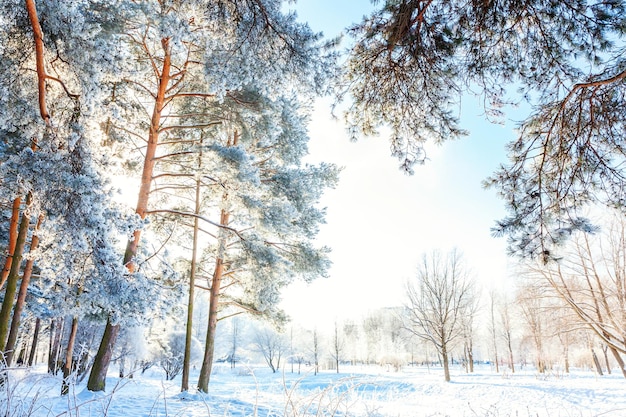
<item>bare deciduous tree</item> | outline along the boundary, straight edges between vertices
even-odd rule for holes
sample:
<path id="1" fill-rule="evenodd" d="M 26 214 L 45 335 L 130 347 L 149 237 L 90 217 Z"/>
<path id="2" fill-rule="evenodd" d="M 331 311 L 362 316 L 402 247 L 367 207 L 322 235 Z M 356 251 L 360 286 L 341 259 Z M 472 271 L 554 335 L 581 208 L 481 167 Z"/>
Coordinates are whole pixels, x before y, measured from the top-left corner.
<path id="1" fill-rule="evenodd" d="M 314 329 L 312 335 L 312 342 L 311 353 L 313 357 L 314 371 L 314 376 L 315 374 L 316 376 L 319 371 L 320 346 L 320 340 L 319 335 L 317 329 Z"/>
<path id="2" fill-rule="evenodd" d="M 497 325 L 495 313 L 496 304 L 496 300 L 497 296 L 495 291 L 491 290 L 489 293 L 489 311 L 490 315 L 489 332 L 490 333 L 493 351 L 493 355 L 496 373 L 499 373 L 499 364 L 497 336 Z"/>
<path id="3" fill-rule="evenodd" d="M 406 283 L 408 302 L 406 308 L 407 314 L 405 328 L 416 336 L 433 344 L 441 356 L 444 369 L 444 376 L 446 381 L 450 381 L 449 362 L 449 348 L 453 341 L 461 335 L 461 318 L 467 314 L 473 304 L 473 284 L 463 263 L 459 251 L 453 250 L 444 256 L 435 251 L 430 256 L 424 255 L 422 263 L 419 265 L 415 281 Z"/>
<path id="4" fill-rule="evenodd" d="M 339 373 L 339 362 L 343 359 L 345 343 L 339 332 L 339 326 L 336 320 L 334 324 L 333 335 L 331 345 L 331 356 L 336 366 L 336 372 Z"/>
<path id="5" fill-rule="evenodd" d="M 255 336 L 254 345 L 259 353 L 261 353 L 273 373 L 275 373 L 280 367 L 281 360 L 283 355 L 288 350 L 286 342 L 283 336 L 275 331 L 266 327 L 257 331 Z"/>
<path id="6" fill-rule="evenodd" d="M 508 356 L 508 362 L 512 373 L 515 373 L 515 366 L 513 352 L 513 324 L 511 314 L 511 301 L 505 298 L 503 302 L 500 306 L 500 315 L 502 327 L 501 335 L 506 345 Z"/>
<path id="7" fill-rule="evenodd" d="M 475 328 L 475 319 L 480 307 L 479 303 L 480 301 L 479 296 L 475 290 L 474 286 L 471 287 L 471 293 L 467 299 L 468 301 L 467 306 L 461 320 L 461 333 L 463 341 L 463 353 L 466 372 L 470 373 L 474 373 L 474 350 Z"/>
<path id="8" fill-rule="evenodd" d="M 596 335 L 602 343 L 607 345 L 623 374 L 626 378 L 626 368 L 621 355 L 626 354 L 626 223 L 621 215 L 616 215 L 609 226 L 607 232 L 594 236 L 579 234 L 571 241 L 570 248 L 559 262 L 533 266 L 531 270 L 544 278 L 555 295 L 570 308 L 580 321 Z"/>
<path id="9" fill-rule="evenodd" d="M 185 338 L 186 334 L 179 331 L 171 333 L 167 338 L 168 339 L 162 341 L 161 350 L 158 360 L 161 367 L 166 373 L 166 379 L 169 381 L 173 380 L 183 369 L 185 346 Z"/>
<path id="10" fill-rule="evenodd" d="M 235 368 L 236 363 L 238 359 L 237 352 L 239 348 L 241 335 L 241 329 L 242 325 L 238 317 L 233 317 L 231 320 L 231 327 L 230 344 L 229 355 L 228 355 L 231 368 Z"/>
<path id="11" fill-rule="evenodd" d="M 546 307 L 543 302 L 542 292 L 539 287 L 531 285 L 527 285 L 519 292 L 517 301 L 521 308 L 522 316 L 530 334 L 535 352 L 535 364 L 537 371 L 541 374 L 545 373 L 546 369 L 546 365 L 545 354 L 543 346 L 544 342 L 544 332 Z"/>
<path id="12" fill-rule="evenodd" d="M 375 362 L 377 358 L 377 355 L 380 350 L 381 337 L 383 326 L 383 320 L 381 315 L 375 312 L 371 312 L 363 319 L 362 326 L 366 342 L 366 363 L 369 364 Z"/>

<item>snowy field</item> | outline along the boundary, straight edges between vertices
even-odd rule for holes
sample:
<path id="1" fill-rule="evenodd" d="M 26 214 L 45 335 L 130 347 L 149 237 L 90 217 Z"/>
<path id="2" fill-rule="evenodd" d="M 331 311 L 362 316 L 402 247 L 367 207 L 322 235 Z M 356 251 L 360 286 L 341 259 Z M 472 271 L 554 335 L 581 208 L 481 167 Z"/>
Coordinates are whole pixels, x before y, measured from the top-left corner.
<path id="1" fill-rule="evenodd" d="M 109 378 L 107 382 L 107 394 L 95 394 L 85 390 L 84 383 L 73 388 L 69 397 L 60 397 L 60 379 L 46 375 L 43 368 L 13 371 L 8 388 L 11 395 L 2 397 L 1 416 L 160 416 L 247 416 L 283 416 L 452 417 L 607 417 L 626 416 L 626 379 L 616 374 L 598 377 L 589 371 L 576 371 L 569 375 L 551 374 L 539 377 L 530 369 L 511 375 L 497 375 L 487 366 L 479 367 L 474 374 L 465 374 L 461 368 L 453 367 L 451 384 L 443 382 L 442 370 L 435 368 L 409 367 L 397 373 L 380 367 L 356 368 L 345 367 L 341 374 L 325 371 L 317 375 L 285 372 L 273 374 L 265 367 L 239 367 L 233 370 L 225 366 L 218 366 L 213 375 L 209 395 L 180 394 L 180 376 L 173 381 L 165 381 L 162 372 L 153 367 L 143 375 L 130 379 Z"/>

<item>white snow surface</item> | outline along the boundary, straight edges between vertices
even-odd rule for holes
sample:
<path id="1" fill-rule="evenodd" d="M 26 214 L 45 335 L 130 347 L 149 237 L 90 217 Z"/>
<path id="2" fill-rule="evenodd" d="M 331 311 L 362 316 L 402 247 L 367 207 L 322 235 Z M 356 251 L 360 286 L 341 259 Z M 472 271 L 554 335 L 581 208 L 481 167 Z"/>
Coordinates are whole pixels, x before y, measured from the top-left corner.
<path id="1" fill-rule="evenodd" d="M 9 381 L 1 399 L 0 414 L 10 416 L 156 416 L 273 417 L 277 416 L 454 417 L 607 417 L 626 416 L 626 380 L 617 372 L 599 377 L 590 371 L 576 370 L 569 374 L 554 372 L 541 376 L 529 368 L 517 372 L 496 374 L 488 365 L 479 366 L 474 374 L 467 374 L 458 366 L 452 367 L 452 382 L 444 383 L 442 369 L 435 367 L 407 367 L 398 372 L 380 366 L 360 367 L 342 366 L 338 375 L 335 371 L 323 371 L 316 375 L 309 372 L 291 373 L 289 364 L 286 370 L 273 374 L 267 367 L 241 365 L 234 369 L 220 364 L 214 370 L 208 395 L 192 392 L 180 393 L 180 376 L 172 381 L 166 381 L 162 372 L 155 367 L 131 379 L 107 378 L 107 392 L 95 393 L 86 390 L 85 383 L 73 385 L 69 396 L 60 396 L 60 377 L 48 376 L 43 367 L 11 370 Z M 198 375 L 192 374 L 192 382 Z"/>

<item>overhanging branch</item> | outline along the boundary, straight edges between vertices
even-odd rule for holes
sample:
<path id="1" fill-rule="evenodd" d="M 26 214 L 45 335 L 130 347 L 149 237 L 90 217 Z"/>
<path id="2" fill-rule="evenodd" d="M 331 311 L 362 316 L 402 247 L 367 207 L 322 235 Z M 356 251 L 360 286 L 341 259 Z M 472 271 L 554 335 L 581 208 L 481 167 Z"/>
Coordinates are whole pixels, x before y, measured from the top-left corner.
<path id="1" fill-rule="evenodd" d="M 146 214 L 154 214 L 165 213 L 183 216 L 186 217 L 198 218 L 198 219 L 217 227 L 231 232 L 238 236 L 242 240 L 246 240 L 242 234 L 237 230 L 231 227 L 213 221 L 203 216 L 197 214 L 174 210 L 163 209 L 159 210 L 152 210 L 146 211 Z"/>

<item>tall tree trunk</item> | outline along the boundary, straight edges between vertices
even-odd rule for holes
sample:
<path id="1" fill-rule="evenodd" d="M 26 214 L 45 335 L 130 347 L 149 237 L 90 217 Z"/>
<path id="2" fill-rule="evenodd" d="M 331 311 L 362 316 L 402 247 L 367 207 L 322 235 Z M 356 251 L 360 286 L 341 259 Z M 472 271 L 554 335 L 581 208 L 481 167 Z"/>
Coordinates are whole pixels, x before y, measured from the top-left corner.
<path id="1" fill-rule="evenodd" d="M 73 359 L 73 353 L 76 337 L 78 326 L 78 318 L 73 316 L 71 330 L 67 345 L 65 359 L 63 367 L 63 380 L 62 384 L 61 395 L 67 395 L 69 392 L 70 381 L 70 377 L 72 373 Z"/>
<path id="2" fill-rule="evenodd" d="M 601 346 L 605 362 L 607 369 L 607 373 L 610 375 L 612 372 L 608 355 L 608 349 L 609 349 L 608 345 L 604 344 Z"/>
<path id="3" fill-rule="evenodd" d="M 338 327 L 337 321 L 335 321 L 334 328 L 334 339 L 333 344 L 336 369 L 336 373 L 339 373 L 339 365 L 341 349 L 339 338 Z"/>
<path id="4" fill-rule="evenodd" d="M 34 258 L 30 257 L 26 262 L 21 282 L 17 300 L 14 309 L 7 343 L 5 348 L 6 354 L 6 362 L 8 366 L 10 366 L 14 355 L 15 345 L 19 329 L 21 319 L 21 315 L 25 305 L 25 302 L 32 274 L 34 263 Z M 39 216 L 32 238 L 29 251 L 32 252 L 36 250 L 39 244 L 38 231 L 43 220 L 43 215 Z"/>
<path id="5" fill-rule="evenodd" d="M 534 334 L 533 337 L 534 338 L 536 353 L 536 365 L 537 371 L 541 374 L 545 373 L 546 369 L 546 365 L 544 359 L 543 346 L 542 341 L 542 337 L 540 331 L 542 330 L 533 329 Z"/>
<path id="6" fill-rule="evenodd" d="M 499 372 L 498 351 L 497 346 L 496 327 L 495 316 L 495 299 L 494 301 L 495 295 L 493 291 L 490 294 L 490 303 L 491 325 L 491 331 L 492 341 L 494 352 L 494 358 L 496 373 L 500 373 Z"/>
<path id="7" fill-rule="evenodd" d="M 39 333 L 40 332 L 41 320 L 40 318 L 36 318 L 35 323 L 35 328 L 34 330 L 32 342 L 28 360 L 28 366 L 31 367 L 34 365 L 35 356 L 38 343 Z"/>
<path id="8" fill-rule="evenodd" d="M 220 294 L 220 288 L 223 271 L 223 260 L 218 257 L 216 264 L 212 280 L 209 299 L 209 313 L 205 349 L 202 367 L 200 373 L 198 383 L 198 388 L 201 392 L 208 393 L 208 386 L 213 363 L 215 336 L 217 325 L 218 306 Z"/>
<path id="9" fill-rule="evenodd" d="M 19 197 L 13 201 L 12 212 L 9 229 L 9 236 L 7 250 L 7 256 L 5 261 L 5 265 L 0 276 L 0 289 L 3 288 L 9 275 L 12 263 L 18 235 L 18 227 L 21 202 L 21 198 Z"/>
<path id="10" fill-rule="evenodd" d="M 237 319 L 233 317 L 232 322 L 232 335 L 231 342 L 230 361 L 231 369 L 235 369 L 237 359 L 237 355 L 239 332 L 239 323 Z"/>
<path id="11" fill-rule="evenodd" d="M 446 382 L 450 382 L 451 378 L 450 379 L 449 362 L 447 348 L 446 344 L 444 343 L 443 342 L 441 351 L 443 368 L 444 368 L 444 378 Z"/>
<path id="12" fill-rule="evenodd" d="M 109 321 L 107 321 L 98 351 L 95 357 L 87 384 L 87 388 L 91 391 L 104 391 L 106 384 L 106 377 L 113 351 L 114 346 L 120 330 L 120 324 L 114 325 Z"/>
<path id="13" fill-rule="evenodd" d="M 189 286 L 187 320 L 186 325 L 185 348 L 183 362 L 182 378 L 181 387 L 181 392 L 188 391 L 189 389 L 189 380 L 191 357 L 191 352 L 193 325 L 193 315 L 195 291 L 195 277 L 197 241 L 198 219 L 194 218 L 194 233 L 192 255 L 191 269 Z"/>
<path id="14" fill-rule="evenodd" d="M 513 373 L 515 373 L 515 370 L 513 353 L 510 337 L 507 343 L 509 357 L 509 361 L 512 374 Z"/>
<path id="15" fill-rule="evenodd" d="M 626 378 L 626 371 L 624 362 L 619 352 L 615 348 L 611 346 L 610 349 L 621 371 L 623 376 Z"/>
<path id="16" fill-rule="evenodd" d="M 212 279 L 209 297 L 209 313 L 203 361 L 198 382 L 198 388 L 201 392 L 208 393 L 208 389 L 214 356 L 215 340 L 218 318 L 218 314 L 219 300 L 221 292 L 221 282 L 224 271 L 224 259 L 226 248 L 226 238 L 225 231 L 221 230 L 218 236 L 218 255 Z M 230 215 L 226 208 L 222 208 L 220 216 L 220 226 L 228 226 L 230 219 Z M 233 137 L 233 141 L 228 141 L 228 146 L 235 146 L 238 144 L 239 134 L 235 131 Z M 225 193 L 222 197 L 223 202 L 226 202 L 228 195 Z"/>
<path id="17" fill-rule="evenodd" d="M 603 371 L 599 360 L 593 348 L 591 348 L 592 358 L 596 368 L 598 374 L 601 376 L 603 375 Z"/>
<path id="18" fill-rule="evenodd" d="M 313 336 L 313 348 L 314 370 L 314 375 L 317 375 L 319 371 L 319 340 L 317 330 L 318 329 L 314 328 L 312 336 Z"/>
<path id="19" fill-rule="evenodd" d="M 48 373 L 52 373 L 53 364 L 52 366 L 53 351 L 52 353 L 54 342 L 54 332 L 57 325 L 55 317 L 50 320 L 49 333 L 48 358 Z"/>
<path id="20" fill-rule="evenodd" d="M 291 326 L 290 331 L 290 354 L 291 370 L 292 375 L 294 372 L 294 357 L 293 338 L 293 326 Z M 234 368 L 234 365 L 230 367 Z"/>
<path id="21" fill-rule="evenodd" d="M 118 373 L 119 378 L 124 378 L 125 376 L 125 371 L 126 359 L 124 354 L 122 354 L 118 359 L 119 372 Z"/>
<path id="22" fill-rule="evenodd" d="M 164 53 L 163 62 L 159 76 L 158 90 L 155 96 L 155 102 L 152 114 L 140 187 L 136 209 L 136 213 L 144 220 L 146 216 L 155 163 L 156 150 L 158 145 L 162 112 L 165 106 L 167 87 L 171 79 L 171 49 L 169 43 L 169 38 L 163 38 L 161 42 Z M 120 324 L 114 324 L 108 319 L 98 352 L 95 356 L 87 387 L 90 391 L 105 391 L 106 375 L 109 366 L 114 345 L 120 330 Z M 135 230 L 132 239 L 128 242 L 123 262 L 131 273 L 135 270 L 134 261 L 141 235 L 141 230 Z"/>
<path id="23" fill-rule="evenodd" d="M 5 294 L 0 311 L 0 352 L 6 356 L 6 346 L 11 314 L 12 309 L 17 288 L 17 282 L 19 278 L 19 272 L 30 221 L 30 205 L 32 200 L 32 196 L 29 192 L 26 203 L 26 207 L 23 212 L 20 224 L 10 272 L 7 280 Z"/>
<path id="24" fill-rule="evenodd" d="M 183 362 L 181 389 L 182 392 L 189 390 L 189 378 L 191 358 L 191 352 L 193 325 L 193 314 L 195 291 L 195 281 L 197 257 L 199 228 L 199 216 L 201 207 L 200 201 L 201 193 L 201 180 L 199 176 L 196 180 L 194 213 L 196 217 L 194 217 L 193 230 L 192 255 L 190 270 L 189 284 L 188 303 L 184 357 Z M 198 159 L 198 170 L 202 165 L 202 139 L 200 142 L 200 149 Z"/>
<path id="25" fill-rule="evenodd" d="M 21 345 L 17 359 L 17 364 L 22 366 L 25 362 L 26 351 L 28 350 L 28 345 L 27 347 L 28 342 L 26 338 L 27 337 L 23 337 L 22 336 L 20 345 Z"/>
<path id="26" fill-rule="evenodd" d="M 54 375 L 56 375 L 59 369 L 59 361 L 61 346 L 62 337 L 64 330 L 64 318 L 56 318 L 52 323 L 54 323 L 54 327 L 51 323 L 50 335 L 50 345 L 48 363 L 48 372 Z"/>

